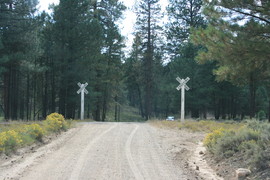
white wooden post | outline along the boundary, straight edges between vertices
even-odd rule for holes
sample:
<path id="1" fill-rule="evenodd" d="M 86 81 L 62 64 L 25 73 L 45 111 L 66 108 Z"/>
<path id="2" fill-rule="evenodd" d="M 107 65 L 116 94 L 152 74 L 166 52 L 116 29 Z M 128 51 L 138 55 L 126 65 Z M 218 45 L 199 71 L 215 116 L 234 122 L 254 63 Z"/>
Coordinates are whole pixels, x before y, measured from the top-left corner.
<path id="1" fill-rule="evenodd" d="M 83 120 L 84 118 L 84 94 L 88 94 L 88 91 L 84 88 L 89 84 L 87 83 L 84 84 L 78 83 L 78 85 L 80 88 L 77 92 L 78 94 L 81 93 L 81 110 L 80 119 Z"/>
<path id="2" fill-rule="evenodd" d="M 81 94 L 81 110 L 80 119 L 83 120 L 84 118 L 84 89 L 82 89 Z"/>
<path id="3" fill-rule="evenodd" d="M 184 109 L 185 103 L 185 90 L 183 85 L 181 88 L 181 121 L 184 121 L 185 117 L 185 107 Z"/>
<path id="4" fill-rule="evenodd" d="M 188 76 L 186 79 L 182 79 L 178 77 L 175 79 L 180 83 L 178 87 L 176 89 L 179 91 L 181 88 L 181 121 L 183 122 L 185 118 L 185 90 L 187 90 L 188 92 L 189 88 L 186 84 L 190 79 Z"/>

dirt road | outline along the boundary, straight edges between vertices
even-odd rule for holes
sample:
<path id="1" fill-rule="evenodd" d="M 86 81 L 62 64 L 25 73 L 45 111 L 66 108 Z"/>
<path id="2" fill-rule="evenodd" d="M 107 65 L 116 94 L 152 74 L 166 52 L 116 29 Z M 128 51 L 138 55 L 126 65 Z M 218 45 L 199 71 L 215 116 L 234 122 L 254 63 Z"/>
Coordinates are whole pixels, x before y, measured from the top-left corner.
<path id="1" fill-rule="evenodd" d="M 9 161 L 0 165 L 0 179 L 17 179 L 30 180 L 34 179 L 43 180 L 53 180 L 100 179 L 104 180 L 111 179 L 120 180 L 135 179 L 139 180 L 146 179 L 152 179 L 173 180 L 179 179 L 184 180 L 191 179 L 198 179 L 197 175 L 189 174 L 180 164 L 178 166 L 170 149 L 172 144 L 165 143 L 164 139 L 170 140 L 167 133 L 161 129 L 156 128 L 146 123 L 85 123 L 63 135 L 58 139 L 47 145 L 38 149 L 32 153 L 15 158 L 15 162 Z"/>

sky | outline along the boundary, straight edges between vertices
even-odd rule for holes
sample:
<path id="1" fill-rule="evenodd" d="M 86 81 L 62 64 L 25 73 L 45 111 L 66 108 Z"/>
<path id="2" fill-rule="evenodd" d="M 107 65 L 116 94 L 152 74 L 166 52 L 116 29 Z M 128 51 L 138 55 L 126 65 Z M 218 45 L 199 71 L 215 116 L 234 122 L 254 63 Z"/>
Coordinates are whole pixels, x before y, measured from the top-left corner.
<path id="1" fill-rule="evenodd" d="M 122 20 L 117 24 L 119 24 L 119 28 L 121 32 L 122 35 L 126 37 L 126 47 L 125 51 L 129 51 L 132 45 L 133 39 L 132 31 L 133 33 L 133 27 L 136 21 L 136 16 L 132 11 L 132 9 L 136 1 L 139 1 L 137 0 L 121 0 L 127 8 L 123 15 L 123 20 Z M 42 10 L 48 11 L 48 8 L 49 4 L 53 4 L 51 3 L 58 4 L 59 2 L 59 0 L 39 0 L 40 2 L 39 8 L 41 12 Z M 168 4 L 168 0 L 160 0 L 161 7 L 163 12 L 164 12 L 166 7 Z"/>

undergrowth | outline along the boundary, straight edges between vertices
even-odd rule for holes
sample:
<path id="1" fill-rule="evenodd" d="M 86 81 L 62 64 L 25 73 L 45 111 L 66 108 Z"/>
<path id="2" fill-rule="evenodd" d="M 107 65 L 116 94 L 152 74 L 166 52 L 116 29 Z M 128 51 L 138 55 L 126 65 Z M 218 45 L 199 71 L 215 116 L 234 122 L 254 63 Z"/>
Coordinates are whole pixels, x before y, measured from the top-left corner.
<path id="1" fill-rule="evenodd" d="M 52 113 L 46 117 L 46 120 L 38 123 L 26 124 L 20 123 L 16 123 L 0 125 L 0 154 L 3 153 L 7 155 L 11 153 L 16 151 L 16 149 L 32 144 L 36 142 L 42 142 L 42 138 L 47 135 L 54 133 L 58 133 L 62 131 L 66 131 L 71 125 L 71 120 L 67 121 L 64 118 L 61 114 L 56 113 Z"/>
<path id="2" fill-rule="evenodd" d="M 210 152 L 214 154 L 218 158 L 229 158 L 237 155 L 243 157 L 247 165 L 254 170 L 263 170 L 270 167 L 270 124 L 266 122 L 261 122 L 253 120 L 252 121 L 248 121 L 245 125 L 238 129 L 220 129 L 212 132 L 207 135 L 204 140 L 204 144 Z"/>
<path id="3" fill-rule="evenodd" d="M 239 122 L 229 121 L 221 122 L 205 120 L 200 121 L 188 120 L 182 123 L 179 121 L 156 121 L 155 124 L 159 126 L 173 128 L 188 129 L 195 132 L 205 132 L 207 133 L 203 142 L 208 151 L 213 154 L 216 158 L 220 160 L 225 159 L 236 157 L 243 159 L 244 164 L 250 168 L 256 171 L 264 170 L 270 167 L 270 123 L 256 120 L 245 121 L 240 123 Z"/>

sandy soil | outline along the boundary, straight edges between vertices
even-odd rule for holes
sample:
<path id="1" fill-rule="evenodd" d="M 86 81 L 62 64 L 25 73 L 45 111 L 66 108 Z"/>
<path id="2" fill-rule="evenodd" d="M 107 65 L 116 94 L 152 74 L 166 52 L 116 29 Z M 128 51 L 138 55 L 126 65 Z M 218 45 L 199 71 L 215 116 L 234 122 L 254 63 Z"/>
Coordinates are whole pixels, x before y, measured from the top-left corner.
<path id="1" fill-rule="evenodd" d="M 185 131 L 158 128 L 148 123 L 84 123 L 78 127 L 70 130 L 51 142 L 43 146 L 36 149 L 30 149 L 11 158 L 1 159 L 0 166 L 0 179 L 18 179 L 29 180 L 33 179 L 44 180 L 56 180 L 97 179 L 114 179 L 118 180 L 137 179 L 173 180 L 214 179 L 222 179 L 215 175 L 215 173 L 207 164 L 203 159 L 204 151 L 203 147 L 198 143 L 202 138 L 202 134 L 196 134 Z"/>

